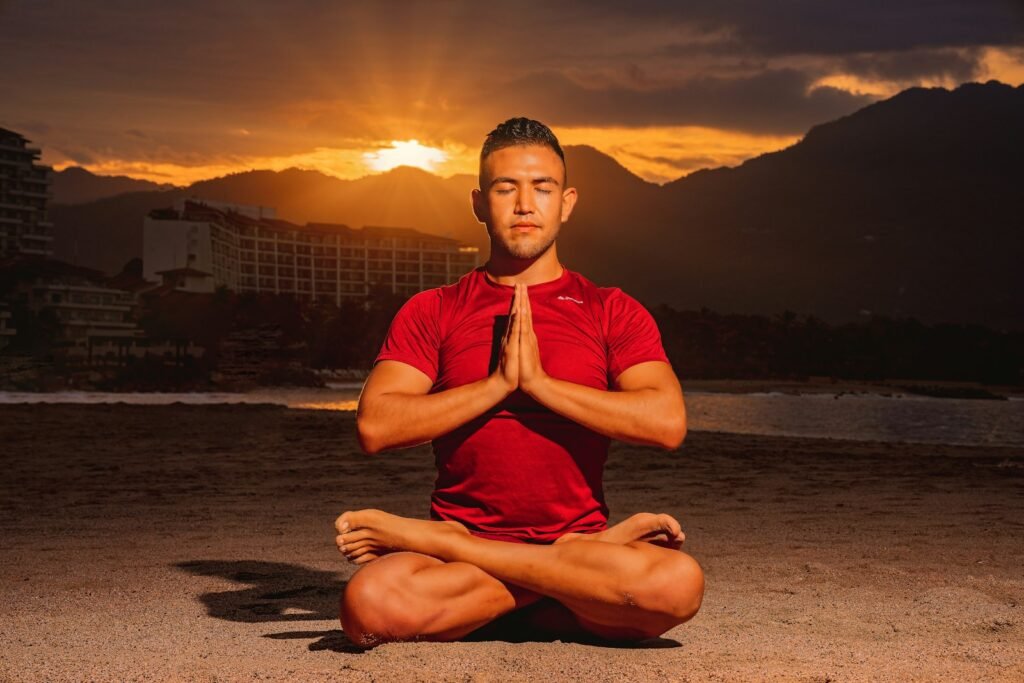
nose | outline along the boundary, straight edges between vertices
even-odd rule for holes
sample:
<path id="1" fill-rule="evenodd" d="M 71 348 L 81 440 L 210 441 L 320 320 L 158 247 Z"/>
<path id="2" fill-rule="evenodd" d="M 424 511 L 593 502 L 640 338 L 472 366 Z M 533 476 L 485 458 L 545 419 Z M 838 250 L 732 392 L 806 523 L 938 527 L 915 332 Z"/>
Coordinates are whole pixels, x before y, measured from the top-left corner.
<path id="1" fill-rule="evenodd" d="M 527 192 L 519 192 L 517 195 L 517 199 L 515 207 L 515 213 L 518 215 L 530 214 L 534 212 L 534 210 L 531 193 Z"/>

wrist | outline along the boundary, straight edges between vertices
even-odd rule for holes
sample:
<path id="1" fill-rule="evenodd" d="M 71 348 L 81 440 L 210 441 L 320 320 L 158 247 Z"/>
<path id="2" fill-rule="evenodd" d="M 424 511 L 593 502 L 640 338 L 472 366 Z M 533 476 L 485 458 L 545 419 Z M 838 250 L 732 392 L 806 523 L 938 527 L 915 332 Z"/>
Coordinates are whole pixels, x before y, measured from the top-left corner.
<path id="1" fill-rule="evenodd" d="M 493 398 L 495 403 L 505 399 L 515 391 L 515 387 L 510 387 L 508 382 L 501 373 L 492 373 L 485 381 L 485 387 L 489 395 Z"/>
<path id="2" fill-rule="evenodd" d="M 545 373 L 539 373 L 528 381 L 521 384 L 520 389 L 527 395 L 536 400 L 540 401 L 540 397 L 544 395 L 547 388 L 551 383 L 552 378 Z"/>

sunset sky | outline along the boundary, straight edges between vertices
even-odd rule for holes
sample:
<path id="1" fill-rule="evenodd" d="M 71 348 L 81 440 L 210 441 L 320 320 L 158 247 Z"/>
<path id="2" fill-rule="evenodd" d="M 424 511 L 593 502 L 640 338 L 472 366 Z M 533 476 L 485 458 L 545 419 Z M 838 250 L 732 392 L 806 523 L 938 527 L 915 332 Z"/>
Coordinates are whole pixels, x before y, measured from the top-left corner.
<path id="1" fill-rule="evenodd" d="M 100 174 L 119 174 L 179 184 L 247 169 L 301 167 L 352 179 L 408 162 L 440 174 L 475 173 L 480 143 L 496 123 L 513 116 L 527 115 L 549 124 L 564 144 L 591 144 L 646 179 L 662 183 L 701 168 L 727 165 L 792 144 L 813 124 L 841 116 L 912 85 L 953 87 L 965 81 L 995 79 L 1018 86 L 1024 79 L 1024 3 L 1007 0 L 814 0 L 784 3 L 750 0 L 703 2 L 374 2 L 215 0 L 144 3 L 133 1 L 0 0 L 0 126 L 22 133 L 43 149 L 43 161 L 58 168 L 78 164 Z"/>

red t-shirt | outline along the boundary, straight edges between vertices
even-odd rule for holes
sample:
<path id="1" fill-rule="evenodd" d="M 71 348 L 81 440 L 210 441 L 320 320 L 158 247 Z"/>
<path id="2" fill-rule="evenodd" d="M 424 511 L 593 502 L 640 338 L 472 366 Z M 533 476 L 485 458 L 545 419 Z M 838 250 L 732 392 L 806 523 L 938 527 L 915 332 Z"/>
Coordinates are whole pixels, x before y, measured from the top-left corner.
<path id="1" fill-rule="evenodd" d="M 431 502 L 431 518 L 460 521 L 477 535 L 504 540 L 551 542 L 566 532 L 595 532 L 606 528 L 608 511 L 603 495 L 602 476 L 610 439 L 555 413 L 518 390 L 489 411 L 432 442 L 438 473 Z M 668 361 L 655 320 L 639 302 L 615 287 L 598 287 L 579 274 L 565 268 L 558 279 L 528 287 L 542 367 L 552 377 L 607 391 L 613 379 L 629 366 L 646 361 Z M 451 285 L 423 291 L 410 298 L 396 314 L 376 361 L 397 360 L 420 370 L 434 382 L 431 394 L 486 378 L 495 368 L 514 288 L 491 281 L 481 265 Z"/>

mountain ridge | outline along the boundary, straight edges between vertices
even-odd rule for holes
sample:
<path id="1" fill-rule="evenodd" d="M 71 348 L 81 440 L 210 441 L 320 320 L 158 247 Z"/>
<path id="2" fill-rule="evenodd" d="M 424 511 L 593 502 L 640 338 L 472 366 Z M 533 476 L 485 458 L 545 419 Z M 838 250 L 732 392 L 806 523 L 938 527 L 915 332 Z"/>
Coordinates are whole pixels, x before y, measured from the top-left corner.
<path id="1" fill-rule="evenodd" d="M 914 88 L 835 120 L 814 126 L 795 145 L 753 158 L 736 167 L 701 170 L 661 186 L 647 182 L 591 146 L 565 147 L 570 182 L 580 190 L 580 202 L 559 235 L 559 259 L 600 284 L 617 284 L 649 305 L 666 304 L 679 308 L 707 307 L 724 312 L 776 313 L 788 308 L 834 321 L 855 320 L 867 315 L 917 316 L 925 321 L 975 322 L 998 327 L 1024 328 L 1024 313 L 1016 303 L 1024 289 L 1015 264 L 1024 253 L 1020 225 L 1024 157 L 1024 88 L 992 82 L 949 89 Z M 469 174 L 442 179 L 419 169 L 405 169 L 344 181 L 310 171 L 289 170 L 280 172 L 254 171 L 203 181 L 183 190 L 131 194 L 67 209 L 55 222 L 65 229 L 77 222 L 80 237 L 92 226 L 103 270 L 114 273 L 131 256 L 141 253 L 141 216 L 188 193 L 212 199 L 277 207 L 279 216 L 292 221 L 406 226 L 452 237 L 487 250 L 486 231 L 473 217 L 468 196 L 477 179 Z"/>

